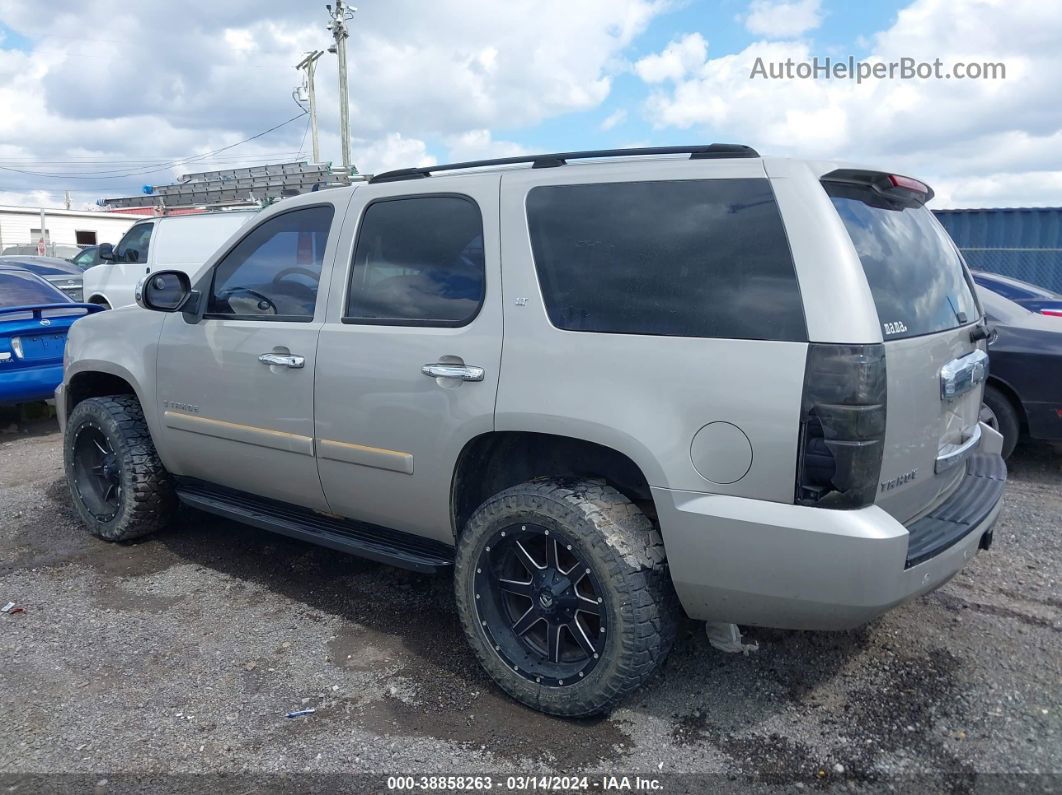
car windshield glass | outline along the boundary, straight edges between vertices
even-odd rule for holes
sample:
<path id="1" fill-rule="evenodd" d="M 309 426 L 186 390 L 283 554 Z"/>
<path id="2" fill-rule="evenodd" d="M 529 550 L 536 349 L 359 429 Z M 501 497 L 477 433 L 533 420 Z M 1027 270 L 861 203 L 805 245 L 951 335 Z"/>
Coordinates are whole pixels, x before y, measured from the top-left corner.
<path id="1" fill-rule="evenodd" d="M 20 306 L 31 306 L 45 304 L 68 303 L 72 300 L 57 289 L 30 273 L 15 271 L 0 271 L 0 308 Z"/>
<path id="2" fill-rule="evenodd" d="M 901 206 L 879 196 L 868 188 L 827 182 L 825 187 L 850 236 L 861 261 L 877 310 L 885 340 L 924 335 L 958 327 L 978 320 L 979 311 L 960 258 L 952 243 L 924 206 Z"/>

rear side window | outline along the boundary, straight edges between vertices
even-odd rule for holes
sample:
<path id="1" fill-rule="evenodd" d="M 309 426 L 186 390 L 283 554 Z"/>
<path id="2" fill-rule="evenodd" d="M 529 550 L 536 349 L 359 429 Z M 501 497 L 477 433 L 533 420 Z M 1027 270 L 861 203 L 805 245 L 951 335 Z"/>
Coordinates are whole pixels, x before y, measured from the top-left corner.
<path id="1" fill-rule="evenodd" d="M 792 259 L 775 199 L 767 179 L 719 179 L 713 180 L 616 183 L 536 187 L 527 194 L 527 214 L 535 263 L 549 318 L 556 328 L 574 331 L 674 336 L 807 341 L 806 327 Z"/>
<path id="2" fill-rule="evenodd" d="M 71 299 L 49 283 L 30 273 L 14 271 L 0 271 L 0 308 L 49 304 L 70 303 Z"/>
<path id="3" fill-rule="evenodd" d="M 980 314 L 960 258 L 947 234 L 936 224 L 930 211 L 922 205 L 904 206 L 890 202 L 864 187 L 838 183 L 823 183 L 851 238 L 862 264 L 876 306 L 884 340 L 918 336 L 948 330 L 977 320 Z"/>
<path id="4" fill-rule="evenodd" d="M 365 211 L 359 228 L 344 323 L 430 326 L 461 326 L 471 321 L 478 312 L 484 296 L 484 250 L 482 220 L 478 205 L 468 197 L 453 195 L 436 195 L 382 200 L 370 204 Z"/>

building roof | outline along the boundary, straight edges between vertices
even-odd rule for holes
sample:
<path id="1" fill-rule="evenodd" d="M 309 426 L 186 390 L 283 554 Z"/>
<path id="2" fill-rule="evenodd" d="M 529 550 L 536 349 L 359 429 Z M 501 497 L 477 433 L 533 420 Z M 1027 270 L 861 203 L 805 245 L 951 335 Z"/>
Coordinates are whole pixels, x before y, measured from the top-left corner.
<path id="1" fill-rule="evenodd" d="M 45 208 L 30 206 L 0 205 L 0 213 L 13 213 L 39 215 L 42 210 L 49 216 L 60 216 L 84 218 L 121 218 L 135 219 L 140 216 L 129 215 L 124 213 L 106 212 L 95 210 L 68 210 L 64 208 Z"/>

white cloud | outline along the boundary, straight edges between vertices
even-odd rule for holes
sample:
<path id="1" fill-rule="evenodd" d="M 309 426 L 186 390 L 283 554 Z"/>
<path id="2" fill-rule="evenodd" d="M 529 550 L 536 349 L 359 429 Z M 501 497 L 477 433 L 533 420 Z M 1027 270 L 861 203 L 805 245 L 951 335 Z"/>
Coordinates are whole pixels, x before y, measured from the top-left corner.
<path id="1" fill-rule="evenodd" d="M 55 162 L 77 157 L 96 160 L 79 171 L 122 170 L 114 161 L 165 162 L 187 154 L 207 152 L 259 132 L 298 112 L 289 95 L 300 78 L 293 67 L 309 49 L 325 49 L 330 42 L 323 5 L 261 0 L 248 15 L 246 4 L 209 0 L 131 5 L 120 0 L 56 0 L 44 16 L 35 5 L 0 0 L 4 23 L 33 42 L 33 52 L 0 51 L 0 164 L 39 163 L 30 169 L 43 172 L 70 171 L 76 167 Z M 613 76 L 623 68 L 620 53 L 667 6 L 668 0 L 511 0 L 507 2 L 390 0 L 364 4 L 351 22 L 348 46 L 352 135 L 358 168 L 375 171 L 433 160 L 426 141 L 438 141 L 455 151 L 512 151 L 516 144 L 482 137 L 477 131 L 528 126 L 561 114 L 594 109 L 610 94 Z M 0 170 L 0 191 L 75 189 L 78 200 L 134 191 L 142 184 L 171 182 L 174 171 L 110 180 L 58 180 Z M 200 164 L 203 168 L 237 166 L 239 156 L 289 160 L 310 149 L 300 120 L 220 159 Z M 339 161 L 336 58 L 327 54 L 318 62 L 317 85 L 323 159 Z"/>
<path id="2" fill-rule="evenodd" d="M 427 146 L 423 140 L 405 137 L 398 133 L 391 133 L 381 138 L 370 141 L 355 141 L 352 145 L 352 158 L 361 172 L 367 174 L 378 173 L 393 169 L 434 165 L 438 160 L 427 151 Z"/>
<path id="3" fill-rule="evenodd" d="M 1057 75 L 1062 73 L 1062 8 L 1049 11 L 1036 0 L 969 0 L 963 13 L 949 0 L 916 0 L 899 14 L 893 26 L 871 37 L 871 60 L 893 61 L 903 57 L 942 62 L 998 61 L 1006 63 L 1006 80 L 870 80 L 859 85 L 848 80 L 750 80 L 750 71 L 758 56 L 765 61 L 806 61 L 817 54 L 806 41 L 756 42 L 738 53 L 683 64 L 683 69 L 659 70 L 662 61 L 673 62 L 674 45 L 635 64 L 635 70 L 652 88 L 644 111 L 655 127 L 699 128 L 711 139 L 749 143 L 765 153 L 855 160 L 895 168 L 942 186 L 935 204 L 991 204 L 994 190 L 1000 202 L 1059 204 L 1059 193 L 1050 194 L 1062 169 L 1062 105 L 1058 102 Z M 1024 182 L 1028 195 L 1019 195 Z"/>
<path id="4" fill-rule="evenodd" d="M 449 162 L 462 162 L 471 160 L 509 157 L 528 153 L 525 148 L 515 142 L 494 140 L 489 129 L 478 129 L 447 137 L 445 141 L 448 148 Z"/>
<path id="5" fill-rule="evenodd" d="M 745 26 L 749 32 L 771 38 L 787 38 L 799 36 L 818 27 L 822 23 L 821 0 L 752 0 L 747 14 L 744 18 Z"/>
<path id="6" fill-rule="evenodd" d="M 661 53 L 647 56 L 635 62 L 635 71 L 642 80 L 648 83 L 660 83 L 668 80 L 675 81 L 681 80 L 704 62 L 707 55 L 707 43 L 700 33 L 692 33 L 669 43 Z"/>
<path id="7" fill-rule="evenodd" d="M 608 115 L 601 123 L 598 128 L 603 131 L 609 131 L 626 121 L 628 114 L 626 110 L 621 108 Z"/>

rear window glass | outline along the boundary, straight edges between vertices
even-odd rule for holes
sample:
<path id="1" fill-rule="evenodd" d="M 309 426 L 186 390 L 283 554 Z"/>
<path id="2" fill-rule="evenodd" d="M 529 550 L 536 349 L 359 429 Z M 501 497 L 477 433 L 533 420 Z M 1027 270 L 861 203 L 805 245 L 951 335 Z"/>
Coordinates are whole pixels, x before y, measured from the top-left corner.
<path id="1" fill-rule="evenodd" d="M 807 334 L 793 263 L 775 199 L 767 179 L 718 179 L 708 180 L 613 183 L 536 187 L 527 194 L 527 213 L 535 263 L 549 318 L 555 327 L 573 331 L 701 337 L 806 341 Z"/>
<path id="2" fill-rule="evenodd" d="M 0 307 L 31 306 L 46 304 L 70 303 L 71 299 L 56 288 L 32 274 L 13 271 L 0 271 Z"/>
<path id="3" fill-rule="evenodd" d="M 924 335 L 954 328 L 978 320 L 979 311 L 959 256 L 947 235 L 935 222 L 930 211 L 923 206 L 901 207 L 882 199 L 868 189 L 857 186 L 827 183 L 825 187 L 850 236 L 861 261 L 876 306 L 884 340 Z"/>

